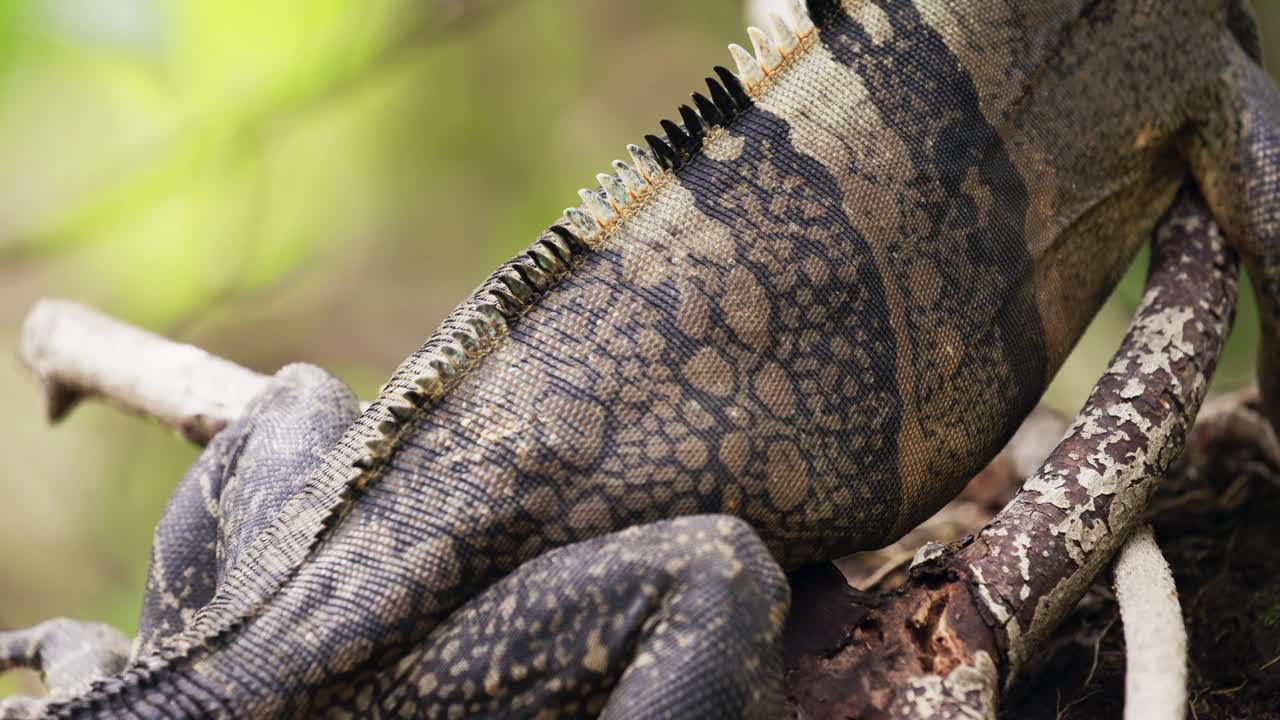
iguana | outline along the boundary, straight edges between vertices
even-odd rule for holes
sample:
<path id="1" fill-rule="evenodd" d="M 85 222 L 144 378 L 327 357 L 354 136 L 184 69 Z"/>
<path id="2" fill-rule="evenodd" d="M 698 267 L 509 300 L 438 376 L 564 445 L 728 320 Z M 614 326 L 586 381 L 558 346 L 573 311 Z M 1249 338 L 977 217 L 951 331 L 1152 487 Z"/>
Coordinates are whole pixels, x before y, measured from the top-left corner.
<path id="1" fill-rule="evenodd" d="M 1259 34 L 1243 0 L 952 0 L 812 0 L 765 33 L 750 29 L 755 56 L 733 45 L 737 74 L 718 67 L 707 88 L 621 163 L 527 249 L 487 278 L 401 366 L 364 414 L 342 384 L 310 367 L 285 368 L 247 416 L 220 434 L 180 484 L 158 528 L 135 661 L 126 669 L 43 708 L 51 718 L 336 716 L 776 717 L 780 706 L 779 634 L 789 601 L 782 570 L 889 542 L 941 505 L 995 452 L 1027 413 L 1187 177 L 1193 178 L 1252 274 L 1263 327 L 1260 373 L 1265 413 L 1280 422 L 1280 97 L 1259 67 Z"/>

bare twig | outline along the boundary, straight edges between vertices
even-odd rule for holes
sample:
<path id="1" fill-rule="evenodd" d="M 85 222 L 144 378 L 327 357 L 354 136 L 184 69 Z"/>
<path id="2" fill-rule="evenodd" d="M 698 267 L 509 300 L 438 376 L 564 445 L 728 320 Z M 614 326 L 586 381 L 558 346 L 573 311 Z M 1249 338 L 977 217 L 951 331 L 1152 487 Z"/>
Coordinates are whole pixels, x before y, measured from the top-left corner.
<path id="1" fill-rule="evenodd" d="M 999 641 L 1008 656 L 1010 673 L 1016 672 L 1070 609 L 1135 528 L 1157 484 L 1180 453 L 1222 347 L 1235 304 L 1235 260 L 1199 201 L 1185 196 L 1158 232 L 1148 289 L 1120 349 L 1069 433 L 1040 471 L 960 559 L 991 617 L 999 623 Z"/>
<path id="2" fill-rule="evenodd" d="M 176 343 L 69 301 L 42 300 L 32 308 L 24 323 L 19 351 L 20 359 L 35 373 L 45 387 L 48 418 L 57 422 L 82 398 L 97 395 L 128 411 L 156 419 L 163 424 L 176 429 L 193 442 L 203 444 L 241 413 L 252 398 L 266 387 L 267 377 L 188 345 Z"/>
<path id="3" fill-rule="evenodd" d="M 1117 599 L 1123 620 L 1126 653 L 1125 720 L 1182 720 L 1187 709 L 1187 635 L 1171 571 L 1155 541 L 1150 525 L 1136 531 L 1119 554 L 1113 570 Z"/>

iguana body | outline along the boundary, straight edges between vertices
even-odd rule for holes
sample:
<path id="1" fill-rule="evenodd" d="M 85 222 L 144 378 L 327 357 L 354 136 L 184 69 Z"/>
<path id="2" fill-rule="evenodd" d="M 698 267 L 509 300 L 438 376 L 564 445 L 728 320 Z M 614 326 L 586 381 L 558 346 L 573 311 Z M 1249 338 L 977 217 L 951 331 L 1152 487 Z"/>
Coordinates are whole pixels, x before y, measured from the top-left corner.
<path id="1" fill-rule="evenodd" d="M 763 68 L 740 67 L 751 97 L 732 97 L 732 78 L 649 155 L 643 152 L 597 193 L 484 283 L 396 372 L 379 398 L 317 463 L 310 450 L 330 446 L 355 406 L 340 390 L 299 370 L 278 382 L 303 393 L 273 406 L 287 417 L 255 443 L 252 420 L 226 432 L 179 489 L 158 535 L 138 664 L 50 713 L 68 717 L 395 715 L 538 714 L 642 716 L 776 715 L 780 694 L 776 649 L 787 596 L 778 568 L 822 560 L 891 541 L 946 501 L 1000 446 L 1024 417 L 1188 175 L 1196 180 L 1254 276 L 1264 325 L 1263 395 L 1273 422 L 1280 414 L 1274 378 L 1280 351 L 1280 245 L 1276 94 L 1256 64 L 1256 37 L 1247 11 L 1229 0 L 1159 3 L 1136 0 L 1035 2 L 814 0 L 784 59 L 758 47 Z"/>

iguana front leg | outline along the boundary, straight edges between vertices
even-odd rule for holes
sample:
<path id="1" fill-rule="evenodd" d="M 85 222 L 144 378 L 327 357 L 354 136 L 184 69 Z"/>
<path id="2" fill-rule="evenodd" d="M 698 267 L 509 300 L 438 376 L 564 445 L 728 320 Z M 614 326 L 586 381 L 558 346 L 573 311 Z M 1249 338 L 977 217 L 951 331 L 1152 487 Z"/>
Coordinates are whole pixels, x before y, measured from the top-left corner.
<path id="1" fill-rule="evenodd" d="M 191 617 L 213 597 L 218 585 L 256 534 L 268 525 L 282 504 L 291 496 L 358 413 L 356 399 L 344 384 L 314 366 L 290 365 L 278 372 L 248 406 L 243 415 L 216 436 L 180 481 L 156 530 L 134 657 L 145 656 L 186 626 Z M 20 631 L 0 633 L 0 672 L 17 666 L 41 670 L 52 698 L 67 697 L 86 691 L 92 681 L 121 671 L 131 656 L 129 638 L 104 624 L 57 619 Z M 35 717 L 42 712 L 44 700 L 16 698 L 0 703 L 0 719 Z"/>
<path id="2" fill-rule="evenodd" d="M 1256 28 L 1243 2 L 1235 2 L 1233 10 L 1235 38 L 1224 38 L 1224 53 L 1231 59 L 1220 83 L 1206 92 L 1208 114 L 1188 136 L 1186 151 L 1207 202 L 1244 262 L 1255 291 L 1262 330 L 1259 353 L 1258 374 L 1262 410 L 1275 428 L 1280 429 L 1280 95 L 1271 79 L 1257 63 Z"/>
<path id="3" fill-rule="evenodd" d="M 197 610 L 204 606 L 254 537 L 271 522 L 279 508 L 290 498 L 358 413 L 357 400 L 345 385 L 317 367 L 293 364 L 280 370 L 239 419 L 218 434 L 188 471 L 170 499 L 156 531 L 139 629 L 140 656 L 157 647 L 163 640 L 184 628 Z"/>

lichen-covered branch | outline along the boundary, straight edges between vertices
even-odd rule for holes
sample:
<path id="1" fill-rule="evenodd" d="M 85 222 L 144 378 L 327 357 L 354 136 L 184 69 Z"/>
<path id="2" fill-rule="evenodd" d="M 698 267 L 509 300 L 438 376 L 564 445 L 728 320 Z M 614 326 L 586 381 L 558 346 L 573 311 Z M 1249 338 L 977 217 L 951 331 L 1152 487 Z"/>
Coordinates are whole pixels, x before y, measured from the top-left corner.
<path id="1" fill-rule="evenodd" d="M 1185 192 L 1157 233 L 1148 288 L 1121 347 L 1066 436 L 1038 471 L 975 540 L 922 559 L 902 588 L 875 599 L 834 649 L 794 653 L 787 657 L 789 700 L 797 717 L 993 718 L 998 688 L 1018 673 L 1134 531 L 1158 482 L 1182 450 L 1231 323 L 1236 294 L 1235 260 L 1197 195 Z M 794 592 L 833 592 L 810 583 Z"/>
<path id="2" fill-rule="evenodd" d="M 1230 326 L 1236 297 L 1235 260 L 1200 202 L 1187 195 L 1164 222 L 1155 242 L 1147 291 L 1121 347 L 1062 443 L 1004 511 L 955 559 L 957 569 L 967 575 L 997 630 L 997 641 L 1007 659 L 1006 675 L 1013 675 L 1071 608 L 1134 530 L 1158 482 L 1181 453 Z"/>
<path id="3" fill-rule="evenodd" d="M 252 398 L 266 387 L 267 377 L 188 345 L 170 341 L 73 302 L 58 300 L 41 300 L 31 309 L 24 323 L 19 350 L 20 358 L 42 382 L 46 392 L 48 416 L 52 422 L 61 418 L 83 397 L 98 396 L 128 411 L 149 417 L 178 430 L 193 442 L 203 444 L 242 412 Z"/>

